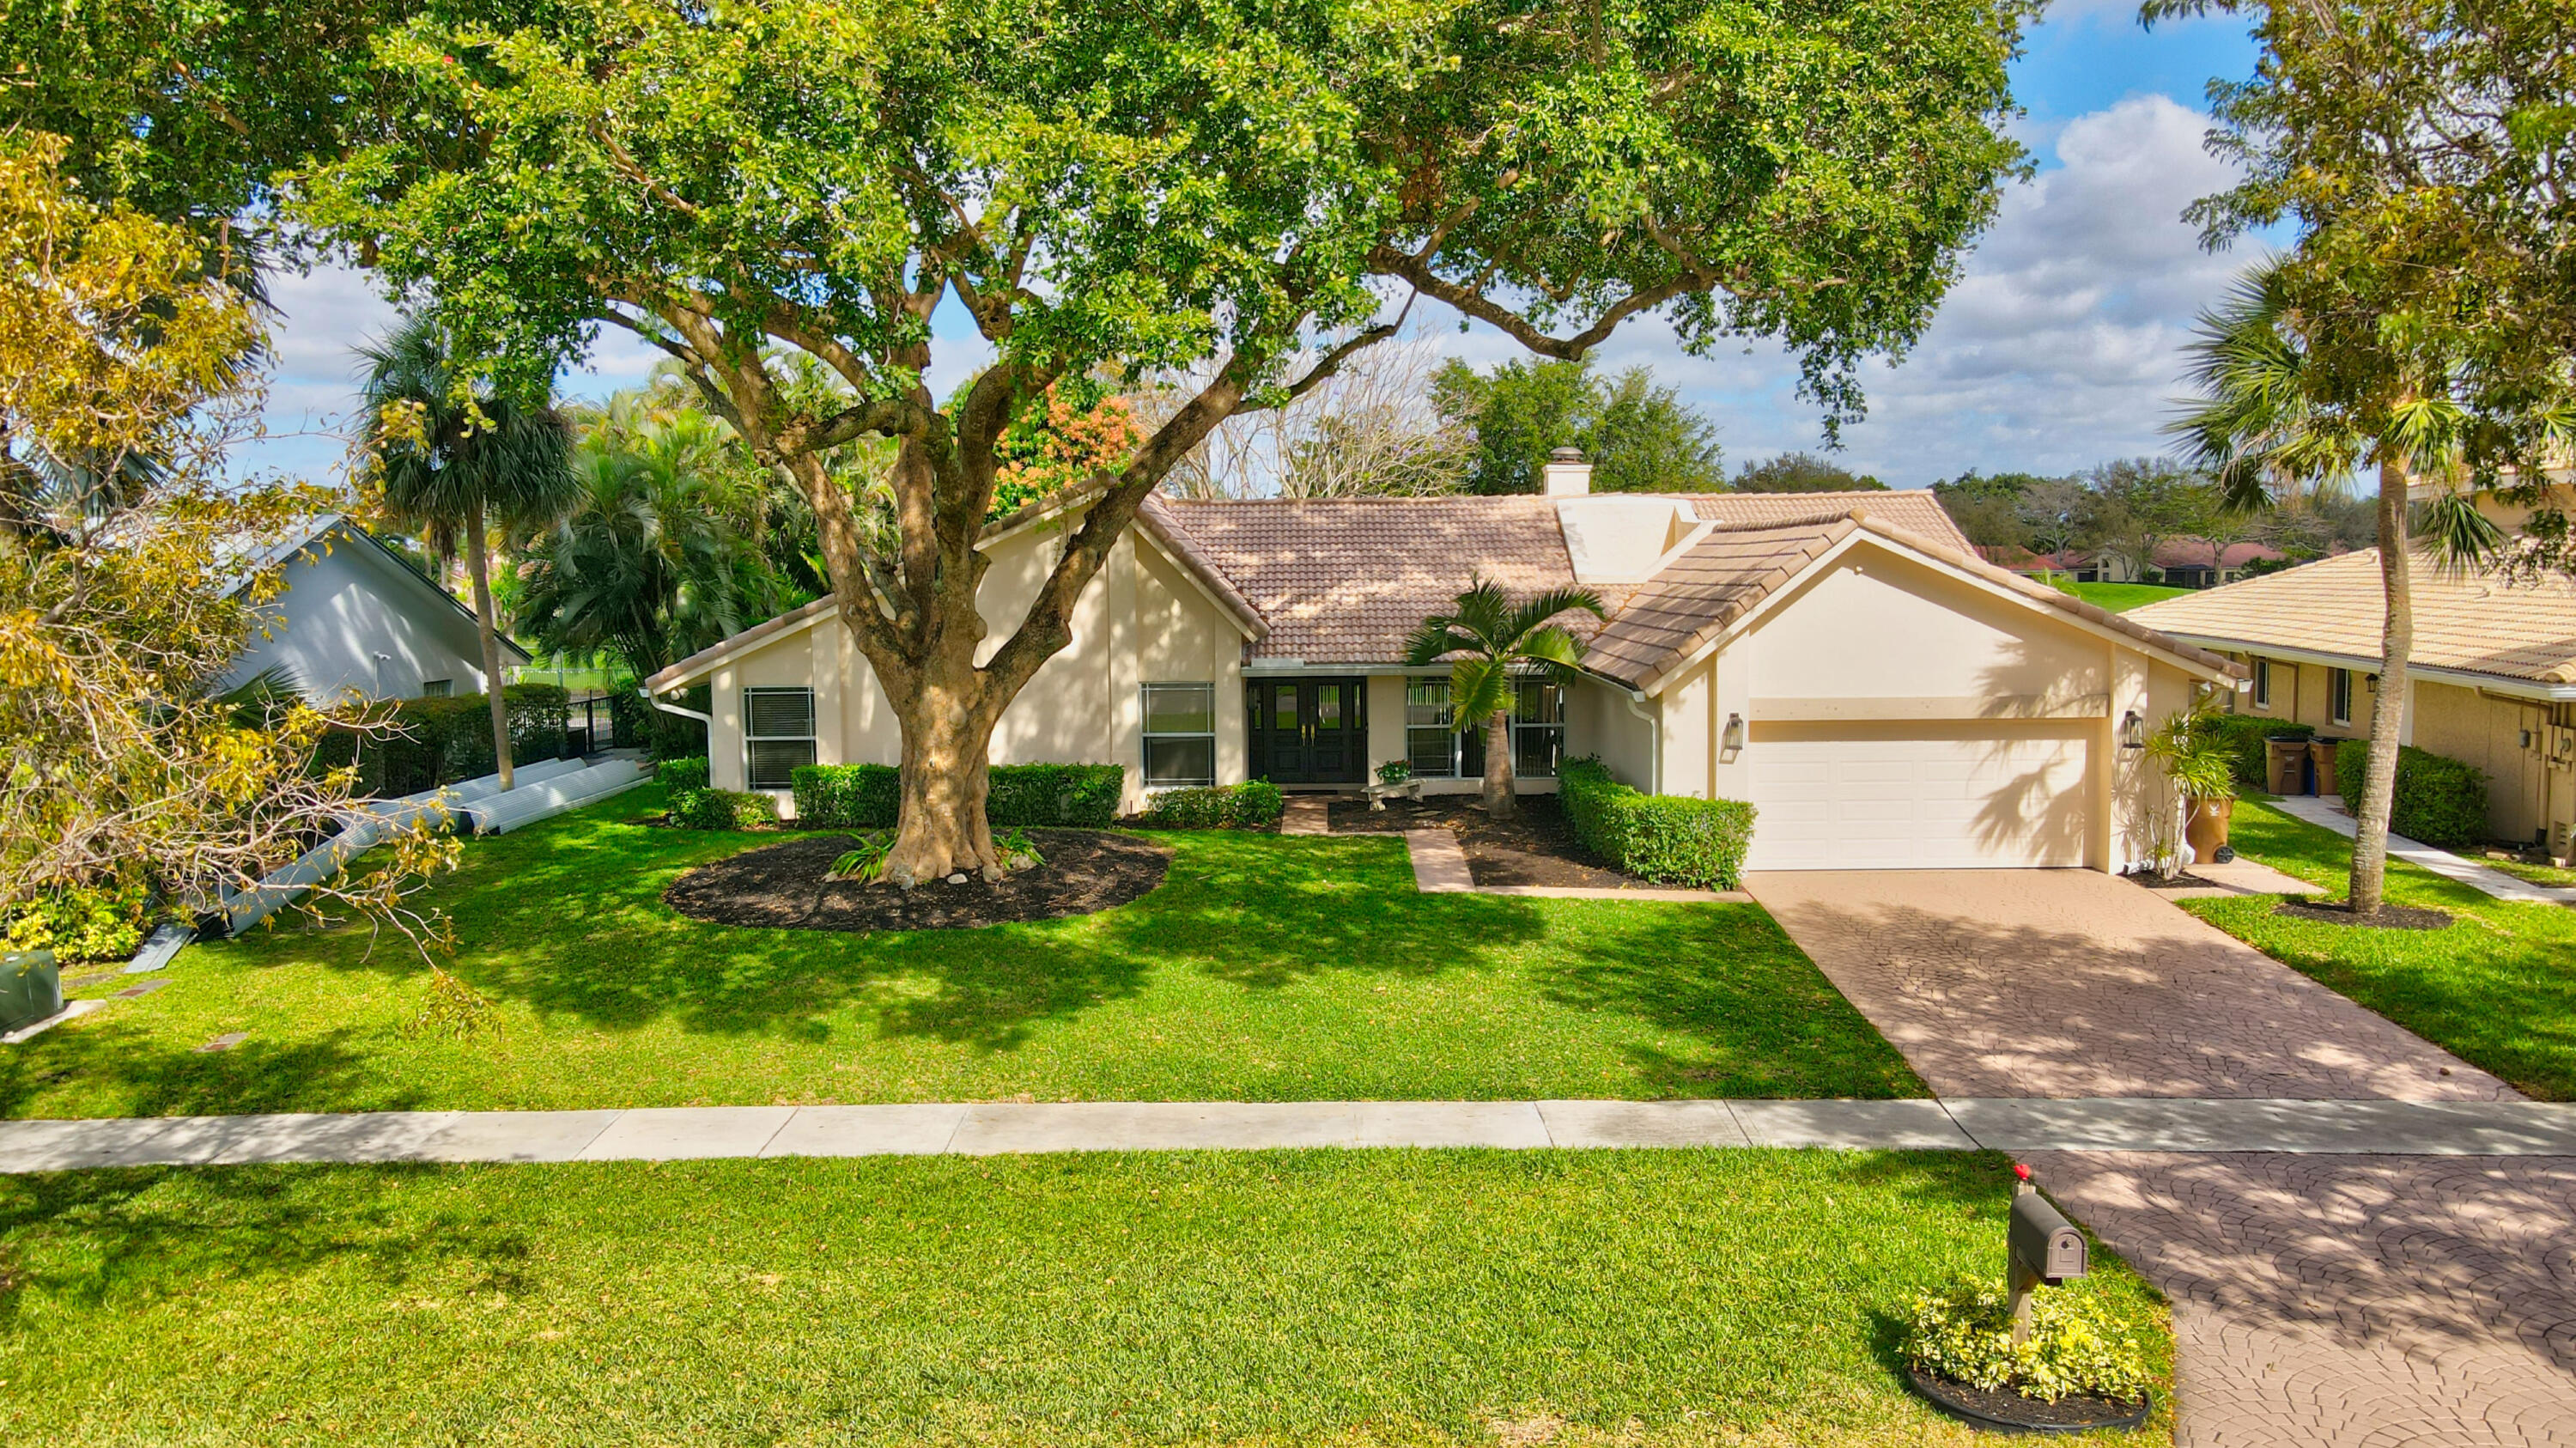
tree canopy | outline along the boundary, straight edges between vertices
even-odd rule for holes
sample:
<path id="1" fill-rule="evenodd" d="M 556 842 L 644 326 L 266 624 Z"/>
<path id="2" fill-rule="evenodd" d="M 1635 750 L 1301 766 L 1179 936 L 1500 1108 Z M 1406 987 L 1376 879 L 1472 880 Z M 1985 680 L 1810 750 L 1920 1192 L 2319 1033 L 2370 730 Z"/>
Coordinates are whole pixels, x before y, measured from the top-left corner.
<path id="1" fill-rule="evenodd" d="M 1887 491 L 1887 484 L 1872 475 L 1857 474 L 1835 462 L 1801 451 L 1783 453 L 1758 462 L 1746 462 L 1732 485 L 1738 492 L 1785 493 L 1858 490 L 1865 491 Z"/>
<path id="2" fill-rule="evenodd" d="M 1480 494 L 1534 493 L 1540 489 L 1541 469 L 1554 447 L 1580 446 L 1594 463 L 1592 488 L 1602 492 L 1688 492 L 1720 490 L 1725 484 L 1717 426 L 1670 388 L 1656 386 L 1649 370 L 1636 366 L 1605 380 L 1585 360 L 1507 362 L 1484 374 L 1455 359 L 1442 367 L 1432 378 L 1433 404 L 1445 421 L 1473 435 L 1474 447 L 1464 480 L 1468 491 Z"/>

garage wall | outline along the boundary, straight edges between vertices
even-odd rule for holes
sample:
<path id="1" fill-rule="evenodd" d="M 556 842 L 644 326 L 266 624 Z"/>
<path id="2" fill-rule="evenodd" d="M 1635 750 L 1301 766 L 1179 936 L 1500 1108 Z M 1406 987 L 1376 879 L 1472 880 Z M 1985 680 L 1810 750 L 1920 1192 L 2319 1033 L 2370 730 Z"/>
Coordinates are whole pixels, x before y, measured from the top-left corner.
<path id="1" fill-rule="evenodd" d="M 1838 565 L 1773 605 L 1750 634 L 1750 694 L 1759 718 L 1795 701 L 1911 701 L 1962 717 L 2028 717 L 2106 692 L 2108 659 L 2098 638 L 1923 565 L 1875 548 L 1859 547 L 1843 555 Z M 1812 711 L 1793 708 L 1779 717 L 1813 717 Z"/>

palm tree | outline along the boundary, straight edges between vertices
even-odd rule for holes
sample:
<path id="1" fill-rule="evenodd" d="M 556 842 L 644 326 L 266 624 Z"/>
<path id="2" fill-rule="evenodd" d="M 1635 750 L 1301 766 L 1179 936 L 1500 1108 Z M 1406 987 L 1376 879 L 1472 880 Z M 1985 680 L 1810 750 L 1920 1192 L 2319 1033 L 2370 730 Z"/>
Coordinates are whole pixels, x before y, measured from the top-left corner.
<path id="1" fill-rule="evenodd" d="M 544 648 L 561 652 L 615 651 L 640 680 L 672 661 L 799 601 L 783 586 L 759 546 L 771 479 L 739 449 L 722 422 L 693 407 L 640 410 L 623 392 L 595 416 L 572 461 L 579 498 L 560 520 L 533 536 L 526 548 L 518 620 Z"/>
<path id="2" fill-rule="evenodd" d="M 1562 684 L 1571 682 L 1585 646 L 1554 619 L 1576 609 L 1607 617 L 1599 594 L 1584 588 L 1552 589 L 1515 607 L 1500 585 L 1478 578 L 1454 600 L 1454 612 L 1427 617 L 1409 640 L 1407 664 L 1419 668 L 1452 656 L 1451 700 L 1457 727 L 1487 729 L 1481 798 L 1490 818 L 1509 819 L 1517 812 L 1509 720 L 1519 677 L 1533 675 Z"/>
<path id="3" fill-rule="evenodd" d="M 2406 390 L 2374 433 L 2356 421 L 2355 410 L 2329 400 L 2304 317 L 2291 302 L 2276 262 L 2250 271 L 2219 306 L 2203 314 L 2187 351 L 2199 401 L 2172 426 L 2187 452 L 2216 475 L 2226 507 L 2242 510 L 2266 507 L 2302 489 L 2329 485 L 2367 459 L 2376 467 L 2379 558 L 2385 608 L 2383 650 L 2350 870 L 2349 908 L 2356 917 L 2374 916 L 2383 904 L 2386 847 L 2413 638 L 2409 485 L 2418 476 L 2455 476 L 2461 469 L 2462 416 L 2436 379 Z M 2457 563 L 2478 530 L 2453 508 L 2440 510 L 2443 560 Z"/>
<path id="4" fill-rule="evenodd" d="M 472 391 L 434 316 L 422 313 L 405 316 L 389 335 L 360 350 L 369 365 L 362 388 L 367 442 L 388 513 L 425 532 L 435 548 L 449 552 L 462 535 L 478 621 L 500 784 L 511 789 L 513 774 L 497 619 L 491 595 L 488 528 L 539 523 L 560 515 L 573 499 L 575 483 L 568 465 L 569 429 L 552 407 Z"/>

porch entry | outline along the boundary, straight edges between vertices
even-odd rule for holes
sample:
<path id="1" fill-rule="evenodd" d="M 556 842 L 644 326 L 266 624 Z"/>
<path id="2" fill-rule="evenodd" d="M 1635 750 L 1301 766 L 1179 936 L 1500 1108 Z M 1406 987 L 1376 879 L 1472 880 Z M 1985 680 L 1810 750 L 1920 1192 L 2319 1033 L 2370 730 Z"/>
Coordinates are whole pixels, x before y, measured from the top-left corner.
<path id="1" fill-rule="evenodd" d="M 1359 784 L 1367 779 L 1366 681 L 1358 677 L 1255 680 L 1247 685 L 1252 775 L 1279 784 Z"/>

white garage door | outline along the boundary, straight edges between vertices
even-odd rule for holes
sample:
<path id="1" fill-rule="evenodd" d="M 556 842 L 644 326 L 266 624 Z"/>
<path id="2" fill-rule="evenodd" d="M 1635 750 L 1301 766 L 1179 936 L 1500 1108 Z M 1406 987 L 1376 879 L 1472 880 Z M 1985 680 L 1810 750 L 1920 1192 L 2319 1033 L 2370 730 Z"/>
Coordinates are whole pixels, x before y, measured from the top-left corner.
<path id="1" fill-rule="evenodd" d="M 1748 747 L 1753 802 L 1759 809 L 1747 869 L 1896 869 L 2082 865 L 2092 800 L 2087 782 L 2085 729 L 2077 725 L 1988 726 L 1929 737 L 1855 729 L 1836 735 L 1828 726 L 1758 725 Z"/>

